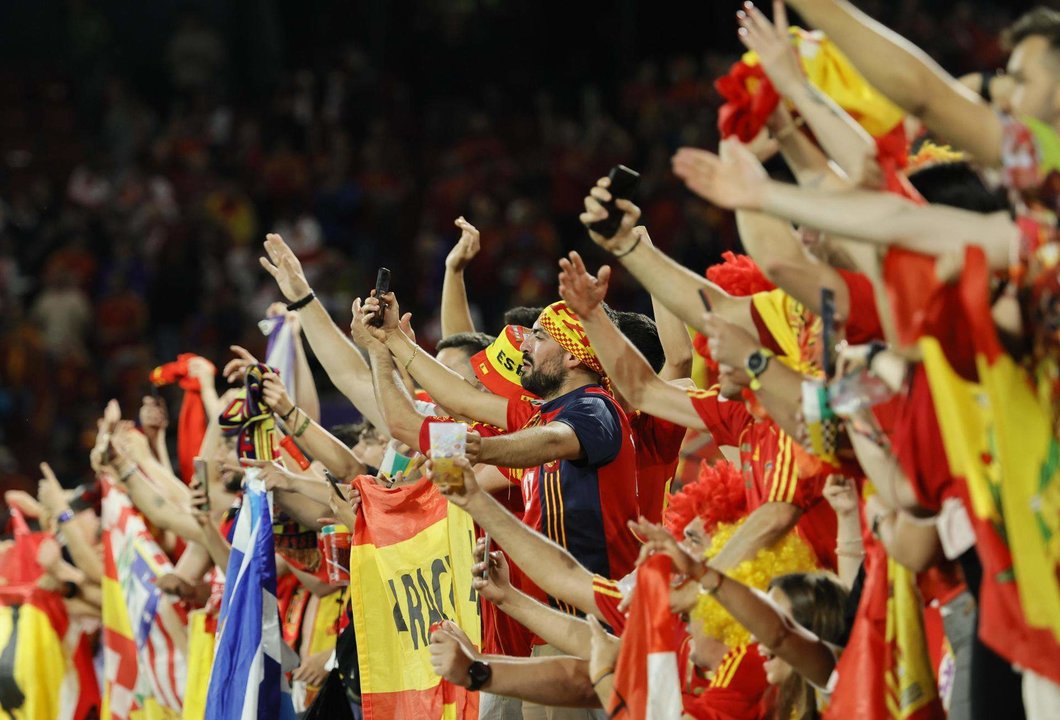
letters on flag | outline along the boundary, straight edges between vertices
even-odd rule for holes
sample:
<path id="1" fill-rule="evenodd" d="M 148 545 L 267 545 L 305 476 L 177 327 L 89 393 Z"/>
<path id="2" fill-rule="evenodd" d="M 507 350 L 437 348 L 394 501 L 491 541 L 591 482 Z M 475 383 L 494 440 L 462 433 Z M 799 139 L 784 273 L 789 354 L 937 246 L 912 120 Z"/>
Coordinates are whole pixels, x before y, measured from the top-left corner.
<path id="1" fill-rule="evenodd" d="M 283 643 L 276 594 L 276 571 L 272 525 L 272 499 L 257 468 L 248 468 L 245 479 L 243 501 L 235 526 L 217 630 L 217 642 L 206 700 L 206 720 L 240 720 L 248 717 L 263 720 L 293 720 L 294 714 L 289 688 L 283 674 L 285 669 L 293 669 L 292 651 Z"/>
<path id="2" fill-rule="evenodd" d="M 109 482 L 105 482 L 102 515 L 104 550 L 103 604 L 104 680 L 103 717 L 122 720 L 146 717 L 176 718 L 180 716 L 186 683 L 187 618 L 176 603 L 155 586 L 156 578 L 173 571 L 173 567 L 148 530 L 143 519 L 126 494 Z"/>
<path id="3" fill-rule="evenodd" d="M 481 646 L 476 593 L 472 587 L 473 524 L 468 514 L 448 503 L 428 480 L 389 489 L 378 485 L 373 479 L 362 475 L 353 482 L 361 494 L 362 501 L 353 538 L 350 595 L 356 634 L 365 720 L 387 720 L 401 717 L 435 720 L 443 718 L 477 719 L 477 695 L 443 682 L 431 668 L 429 650 L 429 626 L 446 618 L 460 626 L 477 646 Z"/>

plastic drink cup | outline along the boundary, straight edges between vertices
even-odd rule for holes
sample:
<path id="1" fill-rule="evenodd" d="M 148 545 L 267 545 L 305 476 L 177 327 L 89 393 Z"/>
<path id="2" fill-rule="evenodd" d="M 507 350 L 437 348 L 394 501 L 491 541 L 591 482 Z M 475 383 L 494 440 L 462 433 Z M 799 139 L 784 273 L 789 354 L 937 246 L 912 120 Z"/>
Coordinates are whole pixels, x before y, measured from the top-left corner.
<path id="1" fill-rule="evenodd" d="M 467 425 L 463 423 L 431 423 L 429 427 L 431 455 L 434 482 L 441 488 L 446 490 L 463 488 L 463 470 L 455 463 L 455 459 L 465 457 L 465 450 L 467 431 Z"/>
<path id="2" fill-rule="evenodd" d="M 349 573 L 352 537 L 348 527 L 340 524 L 325 525 L 321 530 L 323 553 L 329 584 L 347 586 L 350 579 Z"/>

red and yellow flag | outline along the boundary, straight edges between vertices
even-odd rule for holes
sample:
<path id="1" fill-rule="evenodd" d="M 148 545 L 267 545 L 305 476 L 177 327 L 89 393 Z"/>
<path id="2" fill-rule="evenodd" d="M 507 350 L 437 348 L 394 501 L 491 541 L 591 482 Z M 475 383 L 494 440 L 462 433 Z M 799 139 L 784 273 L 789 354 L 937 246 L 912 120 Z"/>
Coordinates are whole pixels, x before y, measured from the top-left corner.
<path id="1" fill-rule="evenodd" d="M 372 477 L 362 476 L 353 481 L 362 498 L 353 539 L 350 564 L 350 595 L 361 678 L 362 701 L 365 720 L 404 718 L 476 720 L 478 716 L 478 695 L 440 680 L 430 666 L 429 631 L 432 624 L 447 618 L 461 627 L 477 647 L 482 646 L 476 593 L 472 587 L 473 524 L 469 515 L 449 503 L 428 480 L 389 489 L 377 484 Z"/>
<path id="2" fill-rule="evenodd" d="M 865 582 L 850 640 L 842 654 L 836 669 L 838 680 L 831 702 L 824 713 L 824 718 L 871 720 L 940 720 L 945 717 L 928 654 L 920 602 L 913 573 L 888 557 L 881 544 L 873 543 L 867 548 Z"/>
<path id="3" fill-rule="evenodd" d="M 962 367 L 971 363 L 947 356 L 936 338 L 923 338 L 920 344 L 950 468 L 954 475 L 965 480 L 966 502 L 977 538 L 977 550 L 984 568 L 980 615 L 980 634 L 984 642 L 1006 659 L 1060 682 L 1060 583 L 1055 546 L 1060 536 L 1060 446 L 1052 433 L 1051 407 L 1035 394 L 1030 376 L 1001 347 L 991 316 L 987 262 L 980 248 L 967 249 L 964 270 L 955 292 L 958 297 L 959 318 L 974 356 L 974 370 L 979 382 L 967 379 L 968 372 L 957 373 L 952 362 Z"/>

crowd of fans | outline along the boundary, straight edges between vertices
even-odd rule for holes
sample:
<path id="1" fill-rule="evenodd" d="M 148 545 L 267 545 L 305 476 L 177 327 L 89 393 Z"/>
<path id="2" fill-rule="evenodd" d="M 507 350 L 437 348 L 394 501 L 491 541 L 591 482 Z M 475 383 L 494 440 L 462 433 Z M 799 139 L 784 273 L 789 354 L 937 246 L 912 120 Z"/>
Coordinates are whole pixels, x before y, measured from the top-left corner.
<path id="1" fill-rule="evenodd" d="M 1060 705 L 1060 485 L 1057 481 L 1057 283 L 1055 170 L 1060 164 L 1060 12 L 1035 8 L 998 36 L 1003 14 L 960 4 L 944 25 L 911 2 L 890 30 L 841 0 L 787 0 L 811 31 L 788 27 L 783 1 L 766 16 L 748 2 L 737 15 L 738 38 L 752 56 L 682 56 L 641 64 L 613 97 L 587 85 L 572 113 L 543 91 L 523 117 L 458 100 L 417 119 L 405 83 L 381 80 L 363 52 L 344 46 L 325 67 L 291 72 L 261 112 L 228 100 L 226 46 L 210 27 L 189 16 L 166 48 L 175 100 L 160 111 L 115 76 L 101 81 L 97 138 L 77 136 L 84 109 L 65 80 L 4 79 L 6 129 L 49 136 L 51 167 L 12 141 L 0 218 L 4 437 L 0 465 L 13 487 L 30 459 L 49 458 L 36 492 L 7 491 L 8 512 L 48 532 L 36 558 L 38 591 L 62 595 L 71 617 L 105 617 L 110 566 L 97 496 L 126 495 L 174 566 L 155 586 L 185 610 L 220 611 L 245 483 L 262 481 L 275 502 L 279 611 L 299 660 L 288 676 L 305 711 L 333 678 L 349 713 L 360 713 L 366 637 L 352 653 L 357 584 L 337 585 L 313 543 L 326 526 L 365 530 L 370 490 L 422 487 L 468 514 L 479 529 L 472 576 L 451 583 L 477 592 L 482 625 L 461 627 L 444 606 L 428 633 L 431 665 L 446 685 L 472 692 L 481 718 L 780 718 L 853 717 L 1054 718 Z M 431 458 L 436 426 L 466 423 L 462 458 Z M 611 195 L 622 171 L 598 177 L 621 163 L 639 172 L 635 192 Z M 313 623 L 332 623 L 329 646 L 314 644 Z M 289 356 L 276 362 L 276 327 L 292 342 Z M 371 289 L 377 267 L 392 268 L 389 289 Z M 86 484 L 65 491 L 57 478 L 85 474 Z M 311 616 L 295 598 L 319 598 Z M 689 483 L 672 486 L 683 459 Z"/>

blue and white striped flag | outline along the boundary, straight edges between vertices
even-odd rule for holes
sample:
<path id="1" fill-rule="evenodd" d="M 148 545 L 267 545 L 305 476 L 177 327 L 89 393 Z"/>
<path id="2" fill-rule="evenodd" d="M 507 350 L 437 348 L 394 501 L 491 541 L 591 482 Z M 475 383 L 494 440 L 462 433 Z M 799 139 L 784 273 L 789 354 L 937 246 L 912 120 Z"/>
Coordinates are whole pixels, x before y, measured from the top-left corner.
<path id="1" fill-rule="evenodd" d="M 272 496 L 266 490 L 257 468 L 247 468 L 243 500 L 236 523 L 218 623 L 217 642 L 206 702 L 205 720 L 291 720 L 295 717 L 289 689 L 283 674 L 284 656 L 288 655 L 288 664 L 293 653 L 282 641 L 276 594 L 276 571 L 272 525 Z"/>

